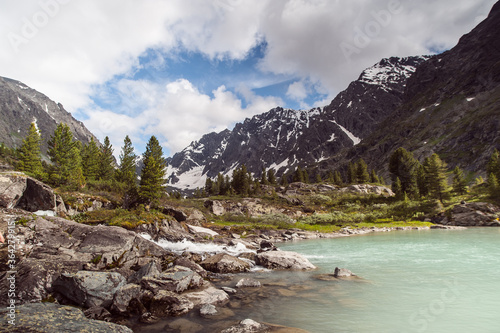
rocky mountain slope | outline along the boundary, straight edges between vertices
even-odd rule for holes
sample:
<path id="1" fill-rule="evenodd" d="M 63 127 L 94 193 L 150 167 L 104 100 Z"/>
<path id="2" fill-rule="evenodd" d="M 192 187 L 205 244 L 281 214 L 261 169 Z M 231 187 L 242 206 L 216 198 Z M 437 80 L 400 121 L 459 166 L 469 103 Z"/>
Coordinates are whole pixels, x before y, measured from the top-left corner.
<path id="1" fill-rule="evenodd" d="M 433 57 L 419 66 L 413 76 L 409 78 L 402 105 L 398 108 L 368 136 L 364 138 L 363 142 L 341 157 L 326 161 L 322 166 L 325 170 L 333 164 L 344 164 L 354 158 L 363 157 L 370 166 L 382 170 L 386 165 L 391 152 L 402 146 L 413 152 L 417 158 L 422 159 L 436 151 L 451 167 L 457 165 L 469 171 L 483 173 L 487 162 L 495 148 L 500 149 L 500 39 L 498 35 L 500 28 L 500 3 L 496 3 L 492 9 L 488 17 L 469 33 L 463 36 L 455 47 L 448 51 Z"/>
<path id="2" fill-rule="evenodd" d="M 207 177 L 214 178 L 219 172 L 231 176 L 234 169 L 244 164 L 250 172 L 259 175 L 263 167 L 275 170 L 278 175 L 293 171 L 298 165 L 305 166 L 323 161 L 345 149 L 356 145 L 369 134 L 401 103 L 407 80 L 414 72 L 417 66 L 429 57 L 416 57 L 400 58 L 392 57 L 381 61 L 366 70 L 327 106 L 306 111 L 286 109 L 278 107 L 237 124 L 233 129 L 217 133 L 211 133 L 194 142 L 168 160 L 168 173 L 170 186 L 184 189 L 202 187 Z"/>
<path id="3" fill-rule="evenodd" d="M 26 136 L 31 123 L 35 122 L 41 133 L 42 139 L 42 152 L 44 153 L 47 148 L 47 142 L 59 123 L 66 123 L 70 128 L 76 139 L 84 143 L 88 142 L 93 135 L 81 122 L 72 117 L 70 113 L 66 111 L 62 105 L 53 101 L 43 94 L 18 81 L 7 78 L 0 77 L 0 142 L 4 143 L 7 147 L 19 147 Z"/>

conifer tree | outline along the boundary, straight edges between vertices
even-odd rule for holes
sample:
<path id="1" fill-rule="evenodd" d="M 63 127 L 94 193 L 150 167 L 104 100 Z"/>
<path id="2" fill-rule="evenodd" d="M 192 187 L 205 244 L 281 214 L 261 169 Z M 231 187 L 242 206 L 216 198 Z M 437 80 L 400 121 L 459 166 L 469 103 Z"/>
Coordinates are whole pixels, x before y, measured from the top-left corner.
<path id="1" fill-rule="evenodd" d="M 262 169 L 261 181 L 260 181 L 262 185 L 268 185 L 269 183 L 267 176 L 267 172 L 264 166 Z"/>
<path id="2" fill-rule="evenodd" d="M 488 177 L 488 189 L 491 196 L 497 199 L 499 198 L 497 198 L 500 193 L 500 187 L 498 179 L 494 173 L 490 173 L 490 174 Z"/>
<path id="3" fill-rule="evenodd" d="M 499 150 L 495 149 L 491 156 L 489 161 L 487 165 L 487 170 L 486 170 L 488 177 L 492 174 L 496 176 L 497 180 L 500 179 L 500 155 Z"/>
<path id="4" fill-rule="evenodd" d="M 402 186 L 399 177 L 397 177 L 395 181 L 392 184 L 392 190 L 397 198 L 400 199 L 404 197 L 405 192 L 403 192 Z"/>
<path id="5" fill-rule="evenodd" d="M 342 186 L 343 185 L 343 181 L 340 171 L 336 170 L 334 174 L 334 183 L 339 186 Z"/>
<path id="6" fill-rule="evenodd" d="M 100 163 L 99 168 L 99 179 L 102 180 L 107 181 L 111 180 L 114 176 L 115 171 L 114 166 L 113 149 L 108 136 L 106 136 L 104 140 L 104 145 L 101 147 L 99 159 Z"/>
<path id="7" fill-rule="evenodd" d="M 402 186 L 402 191 L 411 197 L 416 197 L 418 188 L 417 187 L 417 173 L 418 167 L 420 163 L 414 158 L 412 153 L 405 150 L 404 148 L 400 147 L 390 156 L 389 165 L 389 171 L 391 174 L 393 182 L 394 182 L 396 178 L 399 178 Z"/>
<path id="8" fill-rule="evenodd" d="M 331 184 L 335 182 L 335 180 L 334 175 L 332 171 L 329 171 L 327 177 L 327 182 Z"/>
<path id="9" fill-rule="evenodd" d="M 144 166 L 141 172 L 141 177 L 139 189 L 139 196 L 142 201 L 149 205 L 157 205 L 165 189 L 166 179 L 165 158 L 164 160 L 162 149 L 156 137 L 152 136 L 149 140 L 146 146 L 146 150 L 143 156 L 144 162 Z"/>
<path id="10" fill-rule="evenodd" d="M 305 183 L 309 183 L 310 182 L 309 175 L 309 174 L 306 168 L 305 170 L 304 168 L 303 173 L 303 180 Z"/>
<path id="11" fill-rule="evenodd" d="M 99 179 L 100 167 L 100 152 L 99 148 L 94 140 L 93 136 L 88 144 L 83 146 L 81 153 L 83 174 L 87 180 L 91 181 Z"/>
<path id="12" fill-rule="evenodd" d="M 316 174 L 315 181 L 317 183 L 321 183 L 323 181 L 320 173 L 319 172 Z"/>
<path id="13" fill-rule="evenodd" d="M 456 194 L 461 195 L 467 193 L 467 186 L 463 172 L 457 165 L 453 171 L 453 177 L 452 184 L 453 190 Z"/>
<path id="14" fill-rule="evenodd" d="M 205 182 L 205 186 L 204 189 L 208 196 L 210 196 L 214 194 L 213 191 L 213 183 L 212 179 L 207 177 Z"/>
<path id="15" fill-rule="evenodd" d="M 374 171 L 376 170 L 372 170 L 370 177 L 370 182 L 377 184 L 380 183 L 380 180 L 376 172 Z"/>
<path id="16" fill-rule="evenodd" d="M 136 161 L 137 157 L 134 152 L 134 147 L 133 149 L 132 142 L 127 134 L 124 140 L 124 146 L 123 146 L 119 157 L 120 161 L 119 167 L 115 174 L 117 181 L 118 181 L 128 185 L 126 186 L 130 189 L 136 187 L 137 180 L 136 167 Z"/>
<path id="17" fill-rule="evenodd" d="M 235 169 L 233 172 L 232 187 L 234 190 L 236 194 L 245 195 L 249 194 L 250 185 L 250 181 L 251 177 L 249 177 L 247 169 L 245 165 L 243 164 L 239 169 Z"/>
<path id="18" fill-rule="evenodd" d="M 434 154 L 430 157 L 426 158 L 424 165 L 429 192 L 431 197 L 439 200 L 443 204 L 443 200 L 447 198 L 449 194 L 449 189 L 446 172 L 447 172 L 446 165 L 440 158 L 437 154 Z"/>
<path id="19" fill-rule="evenodd" d="M 420 164 L 418 167 L 417 172 L 417 184 L 418 192 L 420 197 L 425 197 L 429 194 L 429 190 L 425 171 L 424 166 Z"/>
<path id="20" fill-rule="evenodd" d="M 35 123 L 31 123 L 29 131 L 27 137 L 23 141 L 22 145 L 19 149 L 19 162 L 17 166 L 19 170 L 38 178 L 42 176 L 43 171 L 41 159 L 40 148 L 40 143 L 41 137 L 39 132 L 35 125 Z"/>
<path id="21" fill-rule="evenodd" d="M 278 184 L 277 183 L 277 181 L 275 171 L 274 169 L 269 169 L 267 172 L 267 179 L 269 183 L 269 184 L 274 185 Z"/>
<path id="22" fill-rule="evenodd" d="M 355 167 L 356 173 L 356 179 L 358 183 L 368 183 L 370 179 L 370 174 L 368 173 L 368 169 L 367 165 L 363 159 L 360 159 L 356 165 Z"/>
<path id="23" fill-rule="evenodd" d="M 83 186 L 85 181 L 83 174 L 81 163 L 80 142 L 73 140 L 73 136 L 68 125 L 60 123 L 56 128 L 53 135 L 48 142 L 48 154 L 53 164 L 50 168 L 49 173 L 49 180 L 52 184 L 57 186 L 64 185 L 69 185 L 73 187 Z"/>
<path id="24" fill-rule="evenodd" d="M 303 182 L 305 181 L 304 176 L 304 174 L 300 166 L 298 166 L 292 177 L 292 181 L 295 182 Z"/>
<path id="25" fill-rule="evenodd" d="M 355 165 L 351 162 L 349 162 L 347 173 L 347 181 L 349 184 L 353 184 L 356 183 L 357 180 L 356 169 Z"/>
<path id="26" fill-rule="evenodd" d="M 282 186 L 287 187 L 289 184 L 288 179 L 288 175 L 286 174 L 284 174 L 281 179 L 281 184 Z"/>

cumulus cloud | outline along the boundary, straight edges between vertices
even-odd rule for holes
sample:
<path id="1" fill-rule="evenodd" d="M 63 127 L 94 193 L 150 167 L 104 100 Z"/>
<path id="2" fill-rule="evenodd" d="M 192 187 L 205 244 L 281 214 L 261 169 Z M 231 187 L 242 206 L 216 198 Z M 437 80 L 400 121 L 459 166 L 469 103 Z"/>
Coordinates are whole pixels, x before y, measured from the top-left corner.
<path id="1" fill-rule="evenodd" d="M 295 77 L 298 81 L 288 87 L 288 98 L 304 101 L 304 94 L 317 91 L 331 99 L 365 68 L 388 56 L 404 56 L 438 52 L 453 46 L 461 35 L 469 31 L 487 15 L 495 0 L 450 0 L 446 1 L 372 0 L 331 1 L 327 0 L 215 0 L 211 1 L 189 0 L 110 0 L 106 1 L 28 0 L 3 2 L 0 14 L 0 75 L 20 80 L 65 105 L 66 109 L 81 116 L 87 126 L 97 134 L 122 136 L 126 133 L 141 140 L 141 135 L 153 133 L 163 136 L 163 141 L 170 150 L 176 151 L 208 131 L 222 128 L 251 115 L 265 111 L 282 101 L 278 98 L 257 96 L 248 88 L 240 87 L 233 92 L 222 85 L 210 95 L 202 92 L 189 81 L 159 82 L 132 80 L 134 72 L 144 66 L 139 57 L 152 50 L 160 55 L 148 64 L 151 68 L 163 66 L 163 54 L 177 54 L 181 50 L 200 53 L 213 60 L 241 60 L 246 58 L 252 48 L 264 42 L 267 46 L 265 53 L 255 71 Z M 94 105 L 95 98 L 111 102 L 118 100 L 116 108 L 104 108 Z M 100 91 L 103 85 L 113 86 L 113 91 Z M 104 120 L 112 119 L 109 127 Z"/>

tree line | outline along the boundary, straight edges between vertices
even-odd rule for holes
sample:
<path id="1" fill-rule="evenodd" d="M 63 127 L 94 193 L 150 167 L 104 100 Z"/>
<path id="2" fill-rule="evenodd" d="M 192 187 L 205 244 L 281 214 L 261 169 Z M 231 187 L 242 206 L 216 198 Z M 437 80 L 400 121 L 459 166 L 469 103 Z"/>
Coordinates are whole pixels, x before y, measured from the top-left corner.
<path id="1" fill-rule="evenodd" d="M 166 166 L 161 146 L 155 136 L 151 136 L 146 146 L 146 150 L 143 155 L 143 167 L 140 174 L 139 182 L 136 167 L 137 157 L 135 153 L 129 135 L 125 137 L 117 166 L 113 154 L 113 148 L 107 136 L 100 147 L 93 137 L 86 145 L 75 139 L 68 125 L 62 123 L 58 125 L 48 142 L 47 154 L 51 163 L 42 162 L 40 147 L 41 135 L 35 124 L 31 123 L 27 137 L 23 141 L 21 146 L 17 151 L 17 160 L 16 169 L 56 187 L 62 187 L 69 190 L 77 190 L 87 185 L 106 184 L 114 190 L 123 191 L 130 200 L 140 202 L 147 205 L 156 204 L 165 190 L 166 178 Z"/>

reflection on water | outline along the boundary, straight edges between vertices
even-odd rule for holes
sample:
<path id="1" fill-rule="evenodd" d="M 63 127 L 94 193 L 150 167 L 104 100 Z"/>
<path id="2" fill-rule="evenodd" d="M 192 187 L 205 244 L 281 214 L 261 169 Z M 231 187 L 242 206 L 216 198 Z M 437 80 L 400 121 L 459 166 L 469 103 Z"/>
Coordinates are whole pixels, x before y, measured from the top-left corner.
<path id="1" fill-rule="evenodd" d="M 202 318 L 196 310 L 184 317 L 165 319 L 153 325 L 135 325 L 134 332 L 218 332 L 245 318 L 251 318 L 258 321 L 305 329 L 311 332 L 491 332 L 500 332 L 500 323 L 498 319 L 500 287 L 500 229 L 477 228 L 464 230 L 401 231 L 344 238 L 304 241 L 279 245 L 284 250 L 295 251 L 305 255 L 319 269 L 312 272 L 264 272 L 235 275 L 231 280 L 216 283 L 217 287 L 228 286 L 233 288 L 239 279 L 250 276 L 260 281 L 264 287 L 240 289 L 236 295 L 230 295 L 230 303 L 219 309 L 219 314 L 209 319 Z M 331 274 L 336 266 L 347 268 L 358 275 L 360 279 L 320 279 L 320 274 Z"/>

